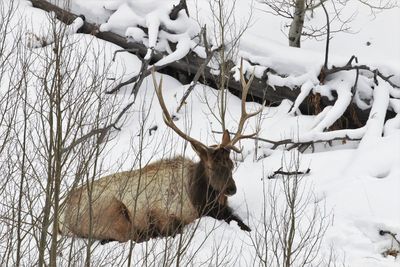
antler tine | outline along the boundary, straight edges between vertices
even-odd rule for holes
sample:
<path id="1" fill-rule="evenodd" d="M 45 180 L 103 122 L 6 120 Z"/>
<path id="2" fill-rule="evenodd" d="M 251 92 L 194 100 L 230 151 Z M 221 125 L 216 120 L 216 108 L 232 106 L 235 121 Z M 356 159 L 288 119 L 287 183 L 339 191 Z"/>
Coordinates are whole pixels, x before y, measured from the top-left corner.
<path id="1" fill-rule="evenodd" d="M 241 115 L 237 131 L 235 135 L 228 146 L 226 146 L 230 148 L 236 152 L 240 153 L 242 151 L 233 145 L 239 141 L 239 140 L 253 137 L 258 134 L 258 129 L 255 133 L 244 135 L 242 134 L 245 123 L 248 119 L 257 115 L 263 110 L 263 107 L 256 111 L 255 112 L 247 113 L 246 108 L 246 101 L 249 89 L 253 80 L 255 75 L 253 70 L 253 72 L 248 82 L 246 82 L 243 72 L 243 59 L 241 59 L 240 72 L 240 79 L 242 87 L 241 111 Z"/>
<path id="2" fill-rule="evenodd" d="M 176 132 L 176 133 L 184 139 L 192 144 L 199 145 L 207 149 L 208 147 L 199 141 L 189 136 L 180 130 L 175 124 L 165 104 L 162 93 L 162 76 L 158 85 L 157 83 L 154 70 L 154 68 L 152 71 L 152 75 L 153 83 L 159 103 L 161 107 L 163 114 L 163 119 L 166 125 Z"/>

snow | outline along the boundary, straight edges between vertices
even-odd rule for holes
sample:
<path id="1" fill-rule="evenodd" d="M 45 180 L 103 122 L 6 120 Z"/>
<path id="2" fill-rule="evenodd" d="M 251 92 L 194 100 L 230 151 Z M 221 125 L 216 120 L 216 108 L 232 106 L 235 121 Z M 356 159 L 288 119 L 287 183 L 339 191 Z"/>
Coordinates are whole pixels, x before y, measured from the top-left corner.
<path id="1" fill-rule="evenodd" d="M 316 144 L 314 154 L 309 149 L 300 156 L 299 170 L 312 169 L 305 177 L 304 189 L 325 203 L 325 209 L 333 215 L 322 244 L 320 257 L 327 256 L 333 247 L 338 265 L 344 260 L 346 266 L 400 266 L 400 257 L 381 256 L 385 250 L 394 246 L 391 237 L 379 235 L 379 230 L 389 230 L 400 235 L 400 105 L 399 99 L 400 91 L 378 77 L 379 85 L 372 90 L 373 77 L 360 76 L 357 94 L 351 95 L 356 71 L 343 72 L 334 75 L 322 86 L 316 78 L 322 65 L 324 53 L 324 43 L 306 39 L 303 49 L 288 48 L 280 28 L 287 22 L 262 11 L 266 7 L 256 1 L 236 1 L 235 15 L 238 22 L 245 22 L 253 4 L 253 24 L 243 35 L 234 70 L 235 76 L 239 80 L 238 59 L 244 56 L 244 70 L 248 77 L 253 72 L 259 78 L 268 67 L 288 76 L 269 74 L 270 86 L 300 86 L 301 92 L 294 104 L 288 100 L 275 107 L 267 107 L 262 112 L 260 137 L 275 141 L 289 139 L 304 142 L 315 140 L 329 140 L 335 137 L 358 139 L 362 141 L 333 142 L 332 148 L 324 143 Z M 197 266 L 225 251 L 229 256 L 223 264 L 230 266 L 253 266 L 257 256 L 250 238 L 262 230 L 260 223 L 265 206 L 263 190 L 280 184 L 280 180 L 266 178 L 294 156 L 282 148 L 271 150 L 272 144 L 243 139 L 244 154 L 233 156 L 237 165 L 234 176 L 239 191 L 228 202 L 253 230 L 249 235 L 241 231 L 235 223 L 228 224 L 209 218 L 202 218 L 185 229 L 185 235 L 194 235 L 183 257 L 186 261 L 193 257 L 192 265 Z M 72 9 L 77 13 L 83 13 L 91 21 L 99 22 L 101 31 L 112 31 L 143 43 L 150 48 L 156 48 L 170 53 L 154 65 L 161 66 L 182 58 L 191 50 L 204 58 L 204 50 L 197 45 L 196 35 L 203 24 L 212 17 L 206 0 L 188 1 L 190 18 L 182 10 L 175 22 L 168 17 L 169 9 L 179 1 L 129 0 L 100 1 L 72 0 Z M 189 158 L 197 159 L 193 150 L 164 124 L 161 109 L 155 96 L 151 77 L 147 77 L 140 88 L 135 103 L 121 126 L 121 130 L 112 132 L 113 139 L 108 143 L 102 156 L 104 173 L 109 173 L 136 168 L 138 149 L 142 148 L 142 163 L 184 153 Z M 386 74 L 394 74 L 393 82 L 400 83 L 400 30 L 399 8 L 383 11 L 372 20 L 366 7 L 357 5 L 355 1 L 350 1 L 345 11 L 359 10 L 352 24 L 355 34 L 335 34 L 331 42 L 330 65 L 344 65 L 353 54 L 358 56 L 361 64 L 370 64 Z M 208 145 L 219 143 L 221 136 L 211 132 L 220 130 L 221 126 L 213 115 L 218 111 L 216 90 L 203 85 L 196 85 L 179 115 L 174 112 L 187 87 L 171 77 L 156 73 L 157 81 L 162 75 L 164 99 L 171 113 L 177 117 L 176 126 Z M 97 71 L 104 72 L 117 83 L 135 76 L 140 70 L 141 61 L 135 56 L 126 52 L 117 53 L 113 62 L 114 52 L 121 48 L 94 37 L 75 33 L 82 21 L 78 18 L 68 29 L 68 39 L 73 55 L 79 58 L 81 52 L 90 51 L 84 70 L 91 71 L 91 64 L 100 60 L 106 66 Z M 19 0 L 18 16 L 24 18 L 25 24 L 18 24 L 18 17 L 12 23 L 27 34 L 31 53 L 43 55 L 51 49 L 34 43 L 32 37 L 47 38 L 50 23 L 47 15 L 42 11 L 32 8 L 27 0 Z M 360 107 L 372 108 L 368 124 L 360 128 L 325 132 L 343 113 L 352 100 Z M 103 265 L 119 265 L 128 256 L 129 244 L 112 243 L 93 247 L 93 263 L 101 261 Z M 300 115 L 298 111 L 299 104 L 312 89 L 332 99 L 332 89 L 336 92 L 338 100 L 315 116 Z M 145 264 L 141 256 L 154 246 L 154 252 L 149 257 L 150 265 L 160 263 L 159 257 L 167 245 L 176 244 L 178 238 L 163 238 L 135 245 L 133 261 L 137 264 Z M 234 133 L 240 114 L 240 99 L 228 93 L 227 128 Z M 85 241 L 76 239 L 74 245 L 69 238 L 58 260 L 61 266 L 66 265 L 70 247 L 76 252 L 85 247 Z M 131 102 L 129 86 L 121 89 L 115 96 L 123 106 Z M 385 116 L 388 106 L 399 115 L 385 122 Z M 256 127 L 257 118 L 252 118 L 245 131 L 250 134 Z M 325 19 L 318 11 L 311 22 L 317 23 Z M 247 110 L 253 111 L 260 107 L 255 103 L 247 103 Z M 40 73 L 40 59 L 31 67 Z M 192 17 L 197 13 L 202 23 L 198 24 Z M 169 46 L 168 41 L 177 44 L 174 52 Z M 7 83 L 1 83 L 0 93 L 7 88 Z M 148 130 L 154 126 L 159 128 L 150 135 Z M 174 30 L 175 34 L 167 32 L 164 27 Z M 148 27 L 148 35 L 140 28 Z M 138 136 L 144 128 L 143 140 Z M 255 154 L 255 146 L 259 146 L 258 155 Z M 373 98 L 372 104 L 363 100 Z M 27 265 L 31 259 L 27 257 L 24 261 Z M 366 40 L 372 42 L 370 46 L 365 45 Z M 261 64 L 255 67 L 248 62 Z M 69 185 L 74 181 L 69 180 L 65 183 Z M 102 89 L 111 85 L 103 84 Z"/>
<path id="2" fill-rule="evenodd" d="M 121 1 L 119 5 L 112 1 L 112 6 L 105 6 L 105 7 L 116 11 L 108 18 L 106 23 L 101 24 L 100 31 L 112 31 L 116 33 L 130 37 L 134 40 L 145 44 L 150 48 L 156 48 L 161 51 L 167 51 L 171 54 L 154 64 L 158 67 L 180 59 L 184 57 L 189 51 L 194 49 L 197 45 L 193 39 L 199 31 L 198 25 L 192 20 L 185 15 L 180 14 L 176 20 L 171 20 L 169 17 L 170 8 L 172 7 L 170 1 Z M 168 41 L 176 44 L 176 49 L 173 53 L 169 47 Z M 146 35 L 140 27 L 145 27 L 149 30 Z M 160 27 L 174 32 L 173 34 L 164 30 L 159 31 Z"/>
<path id="3" fill-rule="evenodd" d="M 381 137 L 382 133 L 382 130 L 384 126 L 386 111 L 388 107 L 389 101 L 389 85 L 381 79 L 379 79 L 379 84 L 374 90 L 374 102 L 373 102 L 368 122 L 366 123 L 367 130 L 360 145 L 360 147 L 366 146 L 370 143 L 375 143 L 376 139 Z"/>

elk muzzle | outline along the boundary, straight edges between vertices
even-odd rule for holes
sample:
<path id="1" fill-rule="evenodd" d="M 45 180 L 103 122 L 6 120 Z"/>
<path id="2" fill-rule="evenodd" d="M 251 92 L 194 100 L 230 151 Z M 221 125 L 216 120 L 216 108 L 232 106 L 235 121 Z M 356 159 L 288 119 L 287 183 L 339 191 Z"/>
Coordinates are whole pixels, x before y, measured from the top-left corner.
<path id="1" fill-rule="evenodd" d="M 226 185 L 224 192 L 224 194 L 230 196 L 234 195 L 237 191 L 236 185 L 233 179 L 231 179 Z"/>

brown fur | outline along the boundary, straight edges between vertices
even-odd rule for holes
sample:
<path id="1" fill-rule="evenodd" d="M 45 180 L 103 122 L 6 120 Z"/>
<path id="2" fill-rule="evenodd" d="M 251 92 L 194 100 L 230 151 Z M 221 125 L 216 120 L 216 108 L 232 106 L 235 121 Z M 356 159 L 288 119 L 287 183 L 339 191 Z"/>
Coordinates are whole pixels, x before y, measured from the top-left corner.
<path id="1" fill-rule="evenodd" d="M 237 221 L 241 229 L 248 231 L 250 230 L 239 217 L 235 216 L 227 204 L 226 194 L 233 194 L 237 191 L 232 175 L 233 163 L 229 157 L 229 150 L 218 148 L 208 151 L 197 151 L 203 148 L 195 148 L 201 160 L 197 163 L 182 157 L 178 157 L 168 160 L 162 160 L 149 165 L 139 170 L 118 173 L 103 177 L 90 184 L 72 190 L 67 197 L 63 205 L 63 210 L 60 219 L 60 232 L 65 235 L 73 235 L 85 238 L 89 237 L 106 242 L 113 240 L 123 242 L 130 240 L 142 242 L 154 237 L 174 236 L 182 231 L 183 227 L 201 216 L 210 216 L 219 220 L 224 220 L 229 223 L 232 219 Z"/>

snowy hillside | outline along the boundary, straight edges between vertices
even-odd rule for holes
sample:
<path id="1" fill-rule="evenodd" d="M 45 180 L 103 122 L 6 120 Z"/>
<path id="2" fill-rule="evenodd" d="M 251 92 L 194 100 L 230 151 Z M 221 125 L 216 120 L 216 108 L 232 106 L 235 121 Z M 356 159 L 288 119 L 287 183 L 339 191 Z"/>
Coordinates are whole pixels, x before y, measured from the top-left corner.
<path id="1" fill-rule="evenodd" d="M 357 94 L 353 91 L 355 71 L 337 72 L 322 85 L 317 77 L 324 63 L 325 40 L 303 39 L 301 48 L 289 47 L 284 32 L 290 20 L 268 13 L 268 7 L 259 1 L 222 1 L 232 17 L 230 27 L 240 34 L 242 26 L 247 25 L 234 50 L 232 74 L 239 81 L 241 58 L 247 80 L 253 73 L 259 79 L 269 67 L 278 73 L 270 73 L 268 82 L 272 86 L 300 87 L 302 91 L 296 101 L 285 100 L 276 105 L 265 106 L 259 116 L 251 118 L 244 132 L 251 133 L 259 129 L 259 140 L 247 139 L 240 142 L 242 153 L 230 152 L 235 165 L 233 175 L 238 193 L 228 198 L 228 205 L 252 228 L 251 232 L 242 231 L 235 222 L 227 223 L 204 216 L 185 227 L 183 233 L 175 237 L 157 238 L 142 243 L 128 242 L 124 243 L 112 242 L 102 245 L 97 241 L 59 235 L 55 243 L 52 219 L 53 210 L 48 208 L 46 195 L 55 194 L 58 181 L 60 204 L 72 187 L 112 173 L 137 169 L 157 160 L 183 155 L 198 162 L 198 157 L 189 144 L 165 125 L 151 75 L 144 78 L 136 96 L 132 92 L 132 85 L 124 86 L 115 95 L 105 93 L 120 83 L 138 75 L 145 61 L 128 52 L 115 52 L 121 47 L 87 34 L 77 33 L 84 21 L 79 18 L 66 28 L 51 14 L 36 8 L 27 0 L 4 0 L 0 5 L 0 140 L 0 223 L 0 266 L 32 266 L 51 261 L 50 249 L 55 245 L 57 252 L 56 263 L 60 266 L 209 266 L 352 266 L 390 267 L 400 265 L 400 77 L 400 6 L 372 14 L 369 7 L 355 0 L 350 0 L 342 11 L 343 16 L 355 16 L 349 24 L 353 33 L 335 32 L 330 43 L 329 67 L 345 65 L 352 55 L 357 55 L 359 63 L 379 69 L 389 80 L 366 72 L 359 76 Z M 189 17 L 181 10 L 177 20 L 171 20 L 169 14 L 173 5 L 180 1 L 132 0 L 71 0 L 71 11 L 76 14 L 84 14 L 88 22 L 97 23 L 102 31 L 111 31 L 145 45 L 150 58 L 152 47 L 169 54 L 153 65 L 160 66 L 181 59 L 191 51 L 201 58 L 207 58 L 206 48 L 198 44 L 201 27 L 206 24 L 213 49 L 218 47 L 218 31 L 213 24 L 217 0 L 187 0 Z M 219 117 L 221 96 L 214 88 L 198 83 L 178 113 L 180 100 L 189 86 L 168 75 L 156 72 L 156 81 L 163 80 L 163 93 L 166 105 L 180 130 L 208 145 L 219 144 L 222 136 Z M 364 110 L 371 108 L 368 121 L 360 127 L 328 130 L 343 114 L 350 103 L 355 103 Z M 302 115 L 299 109 L 301 103 L 312 91 L 337 101 L 314 115 Z M 226 129 L 235 133 L 241 113 L 241 99 L 226 91 Z M 316 9 L 314 16 L 305 18 L 310 25 L 326 25 L 323 9 Z M 290 144 L 314 142 L 301 153 L 299 146 L 289 150 Z M 246 109 L 254 112 L 262 107 L 259 103 L 247 102 Z M 289 238 L 292 242 L 290 265 L 283 265 L 287 255 Z M 212 59 L 209 65 L 216 73 L 220 71 L 217 60 Z M 59 174 L 52 184 L 48 185 L 50 174 Z M 291 139 L 287 145 L 274 146 L 278 141 Z M 47 235 L 43 240 L 42 225 L 47 225 Z M 60 40 L 52 37 L 54 32 L 62 32 Z M 396 115 L 386 119 L 387 109 Z M 100 129 L 92 135 L 85 136 L 94 129 Z M 62 153 L 52 152 L 58 145 Z"/>

